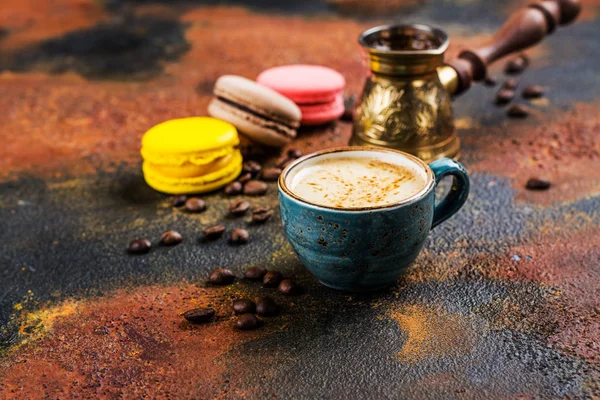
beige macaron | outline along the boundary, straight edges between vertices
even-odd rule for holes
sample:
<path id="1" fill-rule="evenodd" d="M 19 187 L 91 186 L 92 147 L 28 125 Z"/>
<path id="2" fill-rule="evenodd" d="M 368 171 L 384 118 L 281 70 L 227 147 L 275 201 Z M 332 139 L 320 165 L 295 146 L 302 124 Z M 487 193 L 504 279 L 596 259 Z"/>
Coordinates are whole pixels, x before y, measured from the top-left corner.
<path id="1" fill-rule="evenodd" d="M 246 78 L 232 75 L 224 75 L 217 80 L 214 87 L 214 98 L 209 105 L 208 112 L 211 116 L 228 122 L 235 126 L 240 133 L 257 142 L 271 146 L 280 147 L 290 142 L 296 135 L 302 116 L 299 107 L 291 100 L 275 91 Z"/>

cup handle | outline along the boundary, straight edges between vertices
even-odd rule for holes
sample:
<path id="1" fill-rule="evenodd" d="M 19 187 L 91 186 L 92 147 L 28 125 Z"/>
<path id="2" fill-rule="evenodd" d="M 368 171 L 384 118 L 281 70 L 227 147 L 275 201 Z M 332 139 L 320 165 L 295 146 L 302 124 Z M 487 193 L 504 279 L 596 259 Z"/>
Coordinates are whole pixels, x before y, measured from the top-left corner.
<path id="1" fill-rule="evenodd" d="M 436 187 L 445 176 L 453 175 L 453 183 L 450 191 L 445 198 L 440 201 L 434 210 L 432 229 L 452 216 L 462 207 L 468 198 L 470 187 L 470 182 L 466 171 L 463 165 L 458 162 L 448 158 L 443 158 L 434 161 L 429 165 L 435 175 Z"/>

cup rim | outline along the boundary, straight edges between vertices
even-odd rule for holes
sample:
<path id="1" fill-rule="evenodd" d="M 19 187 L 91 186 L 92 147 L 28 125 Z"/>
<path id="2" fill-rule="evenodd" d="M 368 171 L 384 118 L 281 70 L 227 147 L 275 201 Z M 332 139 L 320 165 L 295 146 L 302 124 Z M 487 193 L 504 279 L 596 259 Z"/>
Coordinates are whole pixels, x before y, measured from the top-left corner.
<path id="1" fill-rule="evenodd" d="M 359 212 L 385 210 L 411 204 L 416 202 L 428 195 L 433 188 L 435 183 L 435 177 L 429 165 L 419 158 L 411 154 L 394 149 L 369 146 L 341 146 L 322 150 L 306 155 L 297 159 L 285 167 L 278 179 L 278 184 L 279 190 L 296 201 L 315 208 L 345 212 Z M 427 177 L 427 185 L 419 192 L 415 195 L 401 201 L 380 206 L 358 207 L 354 207 L 346 208 L 321 205 L 310 202 L 298 196 L 289 189 L 286 183 L 287 176 L 292 169 L 307 160 L 327 154 L 348 151 L 369 151 L 393 153 L 408 158 L 421 166 L 425 169 Z"/>

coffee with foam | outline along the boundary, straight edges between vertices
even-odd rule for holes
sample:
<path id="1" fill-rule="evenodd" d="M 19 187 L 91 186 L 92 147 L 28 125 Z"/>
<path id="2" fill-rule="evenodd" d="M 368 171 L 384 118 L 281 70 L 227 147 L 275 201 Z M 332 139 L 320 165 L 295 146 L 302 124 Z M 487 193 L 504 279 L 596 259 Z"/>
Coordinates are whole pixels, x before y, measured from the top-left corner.
<path id="1" fill-rule="evenodd" d="M 313 204 L 336 208 L 349 209 L 386 206 L 398 203 L 415 196 L 424 190 L 427 185 L 427 175 L 423 167 L 400 154 L 371 151 L 349 151 L 327 154 L 313 159 L 309 159 L 295 166 L 286 179 L 287 185 L 292 192 L 303 200 Z"/>

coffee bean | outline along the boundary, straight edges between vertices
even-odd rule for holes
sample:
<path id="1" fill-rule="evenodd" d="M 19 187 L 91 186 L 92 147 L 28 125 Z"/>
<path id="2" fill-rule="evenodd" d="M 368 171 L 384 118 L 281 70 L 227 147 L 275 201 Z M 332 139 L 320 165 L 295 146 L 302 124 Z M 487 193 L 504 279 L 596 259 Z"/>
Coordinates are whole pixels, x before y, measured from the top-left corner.
<path id="1" fill-rule="evenodd" d="M 353 115 L 356 104 L 356 98 L 353 94 L 344 98 L 344 112 L 341 117 L 341 120 L 348 121 L 352 121 L 353 119 Z"/>
<path id="2" fill-rule="evenodd" d="M 287 157 L 289 158 L 296 159 L 302 156 L 302 152 L 301 150 L 296 148 L 292 148 L 287 151 Z"/>
<path id="3" fill-rule="evenodd" d="M 256 310 L 257 314 L 265 316 L 271 316 L 276 315 L 279 311 L 279 307 L 271 297 L 266 296 L 258 300 L 256 304 Z"/>
<path id="4" fill-rule="evenodd" d="M 252 210 L 252 222 L 257 223 L 263 223 L 270 219 L 274 212 L 273 210 L 270 210 L 263 207 L 257 207 Z"/>
<path id="5" fill-rule="evenodd" d="M 235 324 L 235 328 L 238 330 L 252 330 L 258 328 L 260 324 L 260 322 L 256 316 L 252 314 L 242 314 L 237 317 Z"/>
<path id="6" fill-rule="evenodd" d="M 249 195 L 256 196 L 265 194 L 267 192 L 268 186 L 265 182 L 257 180 L 250 180 L 244 185 L 243 192 L 245 195 Z"/>
<path id="7" fill-rule="evenodd" d="M 194 213 L 198 213 L 206 210 L 206 205 L 204 200 L 203 200 L 199 198 L 193 197 L 188 199 L 185 203 L 185 207 L 184 207 L 186 211 Z"/>
<path id="8" fill-rule="evenodd" d="M 487 75 L 484 80 L 484 84 L 487 86 L 492 87 L 496 85 L 497 83 L 497 79 L 495 76 L 491 75 Z"/>
<path id="9" fill-rule="evenodd" d="M 508 61 L 505 66 L 505 73 L 510 74 L 518 74 L 524 71 L 528 64 L 528 58 L 523 54 L 522 54 Z"/>
<path id="10" fill-rule="evenodd" d="M 244 244 L 248 243 L 249 239 L 249 235 L 248 231 L 242 228 L 235 228 L 231 233 L 230 239 L 230 243 L 235 244 Z"/>
<path id="11" fill-rule="evenodd" d="M 245 214 L 249 209 L 250 208 L 250 204 L 248 201 L 244 200 L 240 200 L 230 205 L 228 208 L 229 213 L 234 216 L 241 216 Z"/>
<path id="12" fill-rule="evenodd" d="M 543 96 L 544 94 L 544 89 L 542 86 L 536 85 L 532 85 L 525 87 L 522 92 L 522 97 L 527 99 L 534 98 L 538 98 Z"/>
<path id="13" fill-rule="evenodd" d="M 205 238 L 208 240 L 215 240 L 220 238 L 223 234 L 226 228 L 222 225 L 216 225 L 214 226 L 208 227 L 203 229 L 203 233 Z"/>
<path id="14" fill-rule="evenodd" d="M 184 205 L 187 199 L 187 196 L 185 195 L 179 195 L 175 196 L 172 196 L 171 198 L 171 202 L 174 207 L 180 207 Z"/>
<path id="15" fill-rule="evenodd" d="M 198 308 L 189 310 L 183 313 L 183 317 L 190 322 L 195 323 L 204 323 L 212 320 L 215 315 L 215 309 L 208 307 L 206 308 Z"/>
<path id="16" fill-rule="evenodd" d="M 525 186 L 527 190 L 546 190 L 550 188 L 551 184 L 547 179 L 539 177 L 533 177 L 528 180 Z"/>
<path id="17" fill-rule="evenodd" d="M 282 279 L 283 279 L 283 277 L 281 273 L 277 271 L 269 271 L 264 275 L 263 279 L 263 283 L 264 287 L 277 287 Z"/>
<path id="18" fill-rule="evenodd" d="M 251 280 L 262 280 L 267 271 L 266 269 L 258 266 L 254 266 L 249 268 L 248 268 L 245 273 L 245 278 Z"/>
<path id="19" fill-rule="evenodd" d="M 256 311 L 256 304 L 252 301 L 248 299 L 241 299 L 234 301 L 232 305 L 233 309 L 236 314 L 255 313 Z"/>
<path id="20" fill-rule="evenodd" d="M 227 185 L 224 189 L 224 191 L 225 195 L 230 196 L 237 195 L 241 193 L 243 188 L 243 184 L 237 181 L 234 181 Z"/>
<path id="21" fill-rule="evenodd" d="M 243 172 L 252 174 L 253 176 L 257 174 L 261 171 L 262 167 L 261 166 L 258 162 L 254 161 L 246 161 L 245 163 L 244 161 L 242 168 Z"/>
<path id="22" fill-rule="evenodd" d="M 250 173 L 244 173 L 238 177 L 237 182 L 243 184 L 247 182 L 252 179 L 252 174 Z"/>
<path id="23" fill-rule="evenodd" d="M 515 90 L 517 88 L 518 84 L 519 83 L 515 80 L 513 79 L 509 79 L 505 81 L 502 88 Z"/>
<path id="24" fill-rule="evenodd" d="M 217 285 L 228 285 L 234 282 L 235 277 L 232 271 L 228 269 L 224 268 L 216 268 L 210 273 L 208 280 L 209 283 Z"/>
<path id="25" fill-rule="evenodd" d="M 264 181 L 277 181 L 282 171 L 280 168 L 276 168 L 272 167 L 274 168 L 266 168 L 262 170 L 261 177 Z"/>
<path id="26" fill-rule="evenodd" d="M 277 164 L 278 167 L 282 169 L 284 169 L 284 168 L 295 160 L 294 158 L 288 158 L 286 157 Z"/>
<path id="27" fill-rule="evenodd" d="M 299 289 L 298 285 L 293 280 L 289 279 L 285 279 L 280 282 L 280 283 L 278 287 L 279 292 L 285 295 L 292 295 L 297 293 Z"/>
<path id="28" fill-rule="evenodd" d="M 128 249 L 128 252 L 134 254 L 144 254 L 149 252 L 151 248 L 151 243 L 149 240 L 145 239 L 136 239 L 130 242 Z"/>
<path id="29" fill-rule="evenodd" d="M 164 245 L 170 246 L 178 244 L 183 240 L 182 236 L 179 232 L 175 231 L 167 231 L 162 234 L 160 238 L 160 242 Z"/>
<path id="30" fill-rule="evenodd" d="M 515 94 L 514 90 L 508 89 L 500 89 L 497 93 L 496 95 L 495 102 L 497 105 L 502 105 L 507 104 L 514 98 Z"/>
<path id="31" fill-rule="evenodd" d="M 524 118 L 528 116 L 530 112 L 528 107 L 522 104 L 512 104 L 507 110 L 507 116 L 511 117 L 512 118 Z"/>

